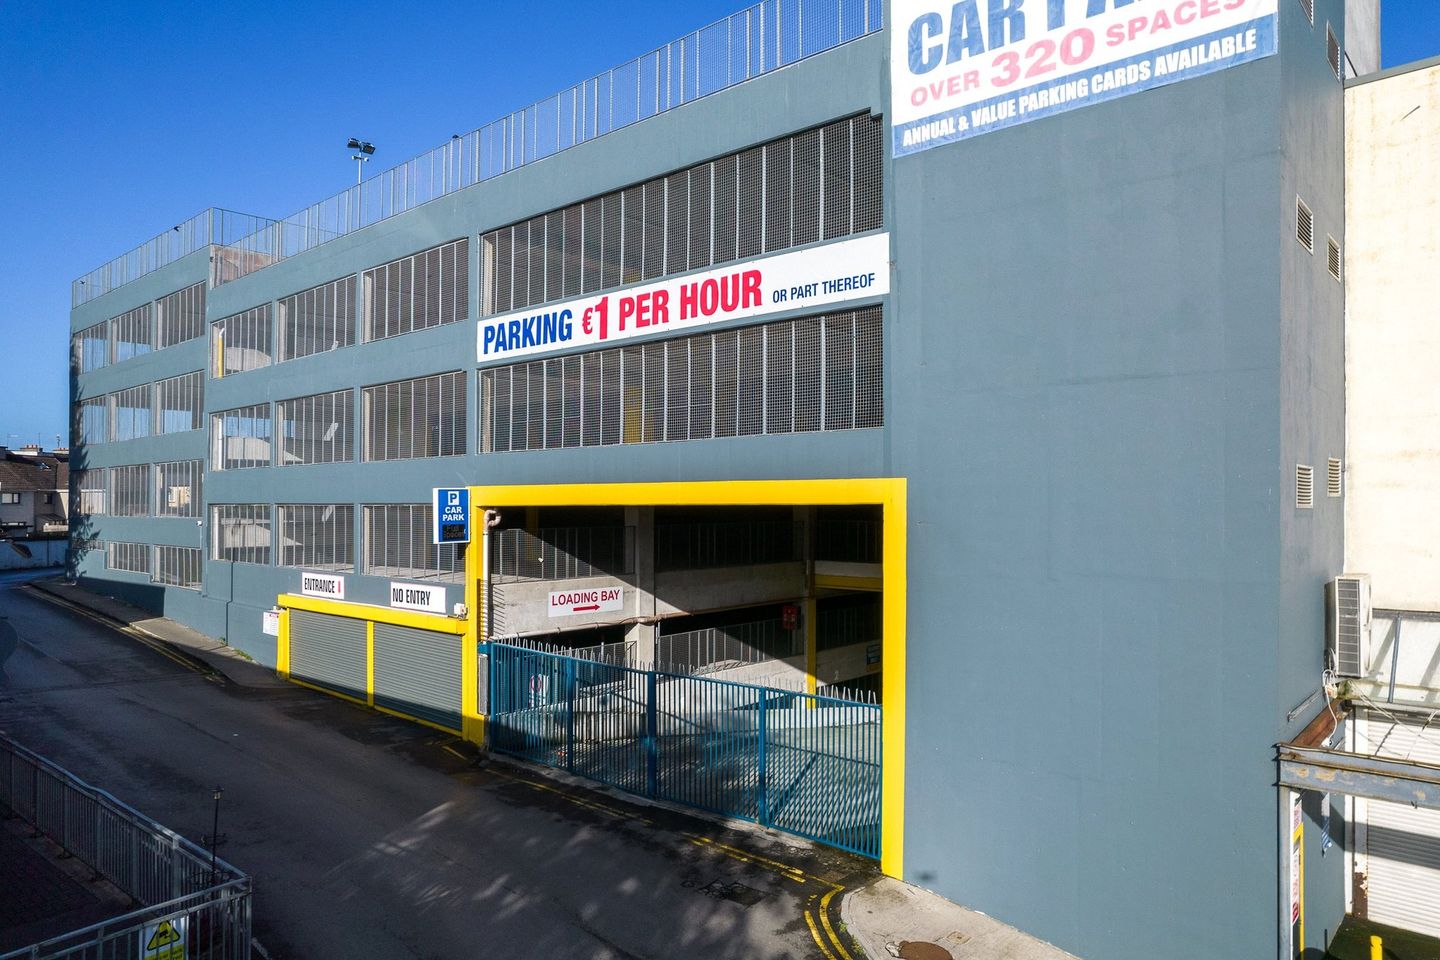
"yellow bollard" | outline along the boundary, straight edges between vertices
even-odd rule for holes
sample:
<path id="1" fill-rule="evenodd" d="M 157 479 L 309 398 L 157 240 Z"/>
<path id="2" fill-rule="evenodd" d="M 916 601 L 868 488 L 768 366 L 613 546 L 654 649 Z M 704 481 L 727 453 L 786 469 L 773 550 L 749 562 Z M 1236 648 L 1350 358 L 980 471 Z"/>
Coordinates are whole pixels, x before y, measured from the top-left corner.
<path id="1" fill-rule="evenodd" d="M 1370 938 L 1370 960 L 1383 960 L 1383 949 L 1382 938 L 1373 934 Z"/>

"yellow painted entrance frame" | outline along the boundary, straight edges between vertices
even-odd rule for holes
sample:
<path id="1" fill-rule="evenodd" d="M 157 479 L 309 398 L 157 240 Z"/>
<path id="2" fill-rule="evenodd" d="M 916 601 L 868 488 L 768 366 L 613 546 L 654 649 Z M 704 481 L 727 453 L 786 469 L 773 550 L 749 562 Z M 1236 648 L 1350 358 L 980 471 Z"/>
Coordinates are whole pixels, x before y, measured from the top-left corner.
<path id="1" fill-rule="evenodd" d="M 881 870 L 897 879 L 903 875 L 905 758 L 907 487 L 905 478 L 865 478 L 857 479 L 702 481 L 637 483 L 476 486 L 470 487 L 474 536 L 466 555 L 469 640 L 484 640 L 483 611 L 477 585 L 480 576 L 479 525 L 486 509 L 576 506 L 806 506 L 879 505 L 882 510 L 882 787 Z M 474 643 L 466 657 L 467 690 L 474 690 Z M 480 719 L 471 715 L 475 705 L 472 698 L 464 717 L 467 738 Z"/>
<path id="2" fill-rule="evenodd" d="M 469 717 L 475 713 L 477 696 L 474 629 L 470 621 L 373 605 L 288 594 L 278 594 L 277 604 L 281 609 L 279 635 L 277 639 L 277 672 L 282 678 L 302 686 L 369 707 L 381 712 L 450 733 L 454 732 L 451 728 L 378 705 L 375 701 L 374 624 L 383 623 L 462 637 L 462 685 L 462 723 L 462 733 L 470 728 Z M 366 624 L 366 689 L 364 698 L 350 696 L 297 679 L 291 675 L 290 612 L 294 609 L 359 620 Z"/>

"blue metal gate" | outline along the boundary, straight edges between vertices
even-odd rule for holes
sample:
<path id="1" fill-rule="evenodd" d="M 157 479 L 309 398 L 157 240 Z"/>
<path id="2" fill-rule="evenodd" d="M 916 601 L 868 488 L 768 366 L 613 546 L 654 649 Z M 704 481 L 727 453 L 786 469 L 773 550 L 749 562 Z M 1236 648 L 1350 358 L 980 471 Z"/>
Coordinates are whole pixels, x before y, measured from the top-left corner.
<path id="1" fill-rule="evenodd" d="M 880 855 L 881 717 L 880 706 L 713 679 L 612 665 L 496 643 L 486 645 L 490 666 L 489 739 L 494 750 L 563 769 L 628 791 L 752 821 L 876 859 Z"/>

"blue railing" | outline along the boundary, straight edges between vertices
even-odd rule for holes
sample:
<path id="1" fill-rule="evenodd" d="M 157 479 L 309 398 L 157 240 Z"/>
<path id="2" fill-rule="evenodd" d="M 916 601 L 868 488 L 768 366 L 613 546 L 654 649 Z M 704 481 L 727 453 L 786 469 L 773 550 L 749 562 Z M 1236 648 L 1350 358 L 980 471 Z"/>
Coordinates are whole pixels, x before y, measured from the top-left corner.
<path id="1" fill-rule="evenodd" d="M 489 737 L 494 750 L 574 773 L 634 793 L 747 820 L 872 858 L 880 857 L 881 719 L 880 706 L 706 678 L 604 664 L 497 643 L 485 645 L 489 663 Z"/>
<path id="2" fill-rule="evenodd" d="M 754 5 L 468 133 L 283 219 L 235 242 L 217 258 L 213 283 L 223 284 L 434 199 L 497 176 L 882 29 L 884 0 L 764 0 Z"/>

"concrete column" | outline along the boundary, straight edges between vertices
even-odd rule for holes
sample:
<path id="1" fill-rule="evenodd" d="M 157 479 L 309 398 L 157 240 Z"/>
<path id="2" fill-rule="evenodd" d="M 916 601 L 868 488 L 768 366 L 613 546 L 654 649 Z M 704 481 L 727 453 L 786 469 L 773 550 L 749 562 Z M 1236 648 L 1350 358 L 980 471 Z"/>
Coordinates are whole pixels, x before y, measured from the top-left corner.
<path id="1" fill-rule="evenodd" d="M 793 520 L 804 524 L 802 538 L 806 588 L 804 597 L 801 603 L 802 625 L 804 637 L 806 692 L 813 694 L 817 689 L 817 605 L 815 593 L 815 508 L 811 506 L 797 506 L 792 509 Z"/>
<path id="2" fill-rule="evenodd" d="M 656 607 L 654 593 L 655 582 L 654 507 L 626 507 L 624 513 L 624 525 L 634 528 L 634 567 L 635 615 L 640 618 L 654 618 Z M 635 643 L 635 658 L 642 662 L 651 663 L 655 660 L 657 627 L 654 623 L 636 623 L 627 631 L 626 639 Z"/>

